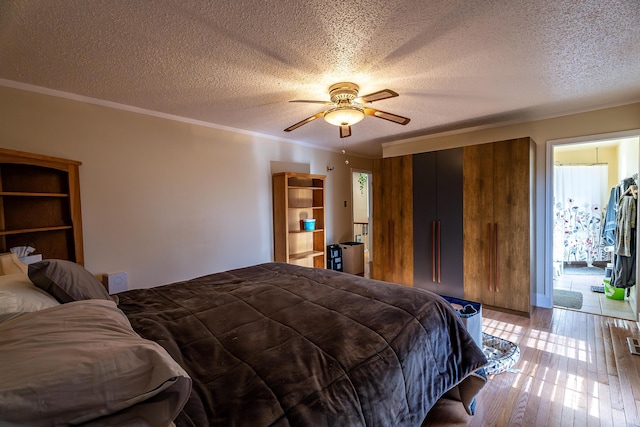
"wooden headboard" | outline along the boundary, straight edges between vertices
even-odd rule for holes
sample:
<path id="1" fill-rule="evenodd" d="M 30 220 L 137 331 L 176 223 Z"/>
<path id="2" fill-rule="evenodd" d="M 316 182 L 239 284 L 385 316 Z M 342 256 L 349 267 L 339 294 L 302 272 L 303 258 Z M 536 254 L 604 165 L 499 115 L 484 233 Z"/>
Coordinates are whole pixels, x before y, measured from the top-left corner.
<path id="1" fill-rule="evenodd" d="M 0 148 L 0 252 L 9 252 L 12 247 L 23 246 L 31 246 L 45 258 L 65 259 L 84 265 L 79 176 L 79 167 L 82 162 Z"/>

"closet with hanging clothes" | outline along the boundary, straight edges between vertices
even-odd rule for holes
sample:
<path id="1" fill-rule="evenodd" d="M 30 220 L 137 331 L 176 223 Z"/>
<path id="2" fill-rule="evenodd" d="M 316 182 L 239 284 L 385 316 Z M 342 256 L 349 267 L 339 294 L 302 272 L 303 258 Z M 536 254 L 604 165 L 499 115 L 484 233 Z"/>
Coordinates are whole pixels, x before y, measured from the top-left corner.
<path id="1" fill-rule="evenodd" d="M 613 255 L 613 268 L 611 280 L 611 287 L 628 289 L 636 285 L 636 262 L 637 220 L 638 174 L 634 174 L 632 177 L 622 180 L 620 184 L 612 189 L 603 230 L 603 237 L 614 246 Z"/>

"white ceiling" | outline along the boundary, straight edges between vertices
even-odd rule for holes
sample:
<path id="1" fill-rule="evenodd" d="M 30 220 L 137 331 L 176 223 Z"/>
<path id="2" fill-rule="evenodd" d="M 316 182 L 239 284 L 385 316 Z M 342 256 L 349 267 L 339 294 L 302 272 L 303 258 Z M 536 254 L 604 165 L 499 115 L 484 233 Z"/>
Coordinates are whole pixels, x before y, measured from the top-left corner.
<path id="1" fill-rule="evenodd" d="M 6 86 L 18 82 L 167 114 L 339 150 L 344 147 L 353 154 L 380 156 L 381 143 L 459 128 L 548 117 L 640 100 L 640 4 L 638 0 L 319 0 L 239 0 L 233 1 L 151 0 L 2 0 L 0 7 L 0 78 Z M 324 109 L 320 104 L 288 103 L 294 99 L 328 100 L 327 87 L 343 80 L 360 84 L 361 95 L 387 88 L 400 93 L 399 97 L 375 102 L 372 107 L 412 118 L 406 127 L 370 116 L 353 127 L 351 137 L 340 141 L 338 128 L 318 119 L 288 134 L 283 129 Z"/>

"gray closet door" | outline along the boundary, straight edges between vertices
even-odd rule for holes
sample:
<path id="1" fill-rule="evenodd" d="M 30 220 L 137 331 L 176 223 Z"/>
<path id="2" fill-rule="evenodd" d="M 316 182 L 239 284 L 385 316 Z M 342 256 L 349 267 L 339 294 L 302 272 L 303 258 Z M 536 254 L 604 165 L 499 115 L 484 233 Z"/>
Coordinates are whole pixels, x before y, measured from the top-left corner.
<path id="1" fill-rule="evenodd" d="M 441 295 L 464 298 L 463 265 L 463 179 L 462 148 L 457 148 L 413 155 L 413 215 L 414 237 L 414 286 L 432 291 Z"/>

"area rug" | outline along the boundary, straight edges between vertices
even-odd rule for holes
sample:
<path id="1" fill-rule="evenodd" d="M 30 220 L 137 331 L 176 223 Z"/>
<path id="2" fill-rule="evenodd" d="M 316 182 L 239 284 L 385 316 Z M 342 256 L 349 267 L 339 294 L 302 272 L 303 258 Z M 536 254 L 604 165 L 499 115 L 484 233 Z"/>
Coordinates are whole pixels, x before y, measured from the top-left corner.
<path id="1" fill-rule="evenodd" d="M 573 291 L 561 290 L 553 289 L 553 302 L 554 306 L 558 306 L 578 310 L 582 308 L 583 301 L 583 297 L 582 293 Z"/>
<path id="2" fill-rule="evenodd" d="M 513 367 L 517 362 L 520 356 L 520 351 L 518 346 L 514 343 L 509 341 L 486 333 L 482 333 L 483 348 L 483 352 L 488 361 L 488 365 L 484 368 L 487 375 L 492 375 L 501 373 L 506 371 L 513 372 Z"/>
<path id="3" fill-rule="evenodd" d="M 605 272 L 604 268 L 583 266 L 579 267 L 571 267 L 565 266 L 563 270 L 563 275 L 597 275 L 604 276 Z"/>

